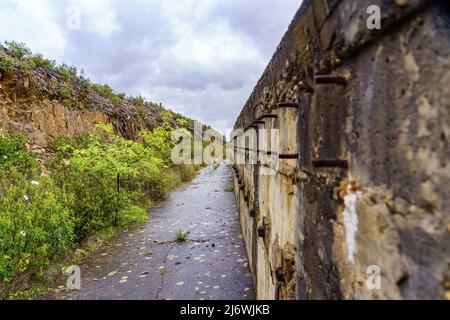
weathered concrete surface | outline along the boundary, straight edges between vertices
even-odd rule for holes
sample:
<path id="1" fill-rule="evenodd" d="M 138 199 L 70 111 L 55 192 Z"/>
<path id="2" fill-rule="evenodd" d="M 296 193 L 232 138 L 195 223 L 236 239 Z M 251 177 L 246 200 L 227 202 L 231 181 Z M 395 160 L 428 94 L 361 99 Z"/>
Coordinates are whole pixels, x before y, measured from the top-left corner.
<path id="1" fill-rule="evenodd" d="M 399 1 L 382 1 L 319 0 L 305 1 L 236 122 L 234 141 L 234 156 L 248 158 L 259 149 L 257 165 L 239 164 L 235 167 L 235 184 L 244 238 L 249 256 L 258 298 L 301 299 L 349 299 L 353 298 L 382 299 L 442 299 L 450 296 L 450 173 L 449 163 L 450 115 L 450 12 L 448 2 L 412 0 L 401 6 Z M 277 159 L 277 153 L 267 161 L 266 150 L 257 144 L 268 138 L 255 133 L 270 128 L 280 129 L 280 154 L 289 155 L 295 159 Z M 382 30 L 371 31 L 366 28 L 367 6 L 380 5 L 382 14 Z M 347 84 L 317 84 L 314 79 L 315 75 L 341 75 Z M 373 290 L 367 285 L 372 265 L 381 270 L 381 287 Z M 342 161 L 327 167 L 316 167 L 314 161 L 324 159 L 345 160 L 349 168 L 340 168 Z M 265 225 L 265 235 L 257 236 L 258 229 Z M 244 142 L 254 135 L 256 142 L 249 145 Z M 267 175 L 270 166 L 274 172 Z"/>
<path id="2" fill-rule="evenodd" d="M 151 209 L 151 220 L 145 227 L 120 234 L 96 253 L 81 267 L 82 287 L 81 291 L 61 292 L 52 297 L 56 299 L 232 299 L 240 300 L 253 299 L 253 292 L 246 254 L 242 240 L 233 193 L 228 191 L 231 182 L 228 167 L 224 164 L 215 170 L 211 167 L 204 169 L 192 183 L 181 187 L 172 192 L 167 202 Z M 190 231 L 187 242 L 173 242 L 179 229 Z"/>

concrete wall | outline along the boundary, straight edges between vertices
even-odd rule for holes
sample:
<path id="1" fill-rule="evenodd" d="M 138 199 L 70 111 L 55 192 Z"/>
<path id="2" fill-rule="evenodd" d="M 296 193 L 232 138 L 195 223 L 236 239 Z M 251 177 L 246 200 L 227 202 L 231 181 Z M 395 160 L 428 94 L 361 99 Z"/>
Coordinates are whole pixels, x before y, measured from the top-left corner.
<path id="1" fill-rule="evenodd" d="M 304 2 L 236 122 L 232 139 L 235 158 L 248 159 L 247 164 L 238 161 L 234 166 L 235 190 L 240 212 L 240 218 L 258 299 L 419 299 L 442 299 L 450 296 L 450 147 L 450 9 L 447 1 L 317 0 Z M 366 28 L 367 7 L 374 4 L 380 5 L 382 14 L 382 30 L 371 30 Z M 279 129 L 279 147 L 267 143 L 270 128 Z M 382 280 L 378 290 L 377 279 Z"/>

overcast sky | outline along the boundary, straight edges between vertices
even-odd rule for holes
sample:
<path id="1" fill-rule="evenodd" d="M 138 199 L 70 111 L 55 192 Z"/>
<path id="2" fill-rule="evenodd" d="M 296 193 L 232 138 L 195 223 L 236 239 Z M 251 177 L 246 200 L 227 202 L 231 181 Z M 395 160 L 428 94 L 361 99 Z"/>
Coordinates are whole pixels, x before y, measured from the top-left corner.
<path id="1" fill-rule="evenodd" d="M 96 82 L 107 83 L 117 91 L 135 95 L 140 93 L 151 101 L 162 102 L 165 106 L 223 131 L 232 127 L 237 116 L 267 64 L 300 5 L 302 0 L 97 0 L 62 1 L 58 0 L 0 0 L 0 41 L 13 40 L 24 42 L 35 52 L 39 52 L 50 58 L 83 68 L 87 76 Z"/>

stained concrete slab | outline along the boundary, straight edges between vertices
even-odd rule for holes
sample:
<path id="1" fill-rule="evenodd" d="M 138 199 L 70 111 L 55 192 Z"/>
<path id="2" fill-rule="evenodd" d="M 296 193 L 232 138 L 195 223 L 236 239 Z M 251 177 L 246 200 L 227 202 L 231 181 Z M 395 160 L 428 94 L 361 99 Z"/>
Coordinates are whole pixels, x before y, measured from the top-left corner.
<path id="1" fill-rule="evenodd" d="M 171 193 L 167 201 L 150 209 L 151 219 L 147 225 L 132 231 L 121 233 L 87 260 L 81 268 L 81 290 L 57 293 L 53 298 L 58 299 L 94 300 L 101 299 L 191 299 L 195 300 L 208 299 L 228 299 L 245 300 L 254 298 L 246 253 L 243 244 L 233 192 L 228 191 L 231 184 L 229 167 L 222 163 L 218 168 L 208 167 L 201 171 L 198 177 L 191 183 L 181 186 Z M 191 231 L 186 242 L 174 241 L 178 230 Z"/>

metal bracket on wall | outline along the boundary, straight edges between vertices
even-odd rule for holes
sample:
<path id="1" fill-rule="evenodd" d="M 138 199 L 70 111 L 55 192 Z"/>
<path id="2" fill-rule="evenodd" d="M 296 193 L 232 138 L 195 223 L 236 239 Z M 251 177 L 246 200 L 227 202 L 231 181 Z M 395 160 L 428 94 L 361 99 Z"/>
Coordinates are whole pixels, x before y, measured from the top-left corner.
<path id="1" fill-rule="evenodd" d="M 299 104 L 294 102 L 282 102 L 278 103 L 278 108 L 299 108 Z"/>
<path id="2" fill-rule="evenodd" d="M 278 115 L 274 114 L 264 114 L 266 115 L 262 115 L 258 120 L 270 118 L 273 119 L 277 119 L 278 117 Z"/>
<path id="3" fill-rule="evenodd" d="M 347 160 L 337 159 L 318 159 L 312 161 L 314 167 L 319 168 L 324 168 L 328 167 L 333 168 L 341 168 L 348 169 L 349 165 Z"/>
<path id="4" fill-rule="evenodd" d="M 315 75 L 314 80 L 316 85 L 317 84 L 336 84 L 344 86 L 347 84 L 347 78 L 343 76 L 337 75 Z"/>
<path id="5" fill-rule="evenodd" d="M 250 129 L 257 129 L 259 128 L 255 125 L 249 125 L 248 127 L 244 129 L 244 132 L 248 131 Z"/>
<path id="6" fill-rule="evenodd" d="M 265 125 L 265 121 L 257 120 L 253 122 L 252 121 L 252 125 L 259 125 L 257 124 Z"/>
<path id="7" fill-rule="evenodd" d="M 279 159 L 298 159 L 299 155 L 298 153 L 294 154 L 280 154 L 278 155 Z"/>

